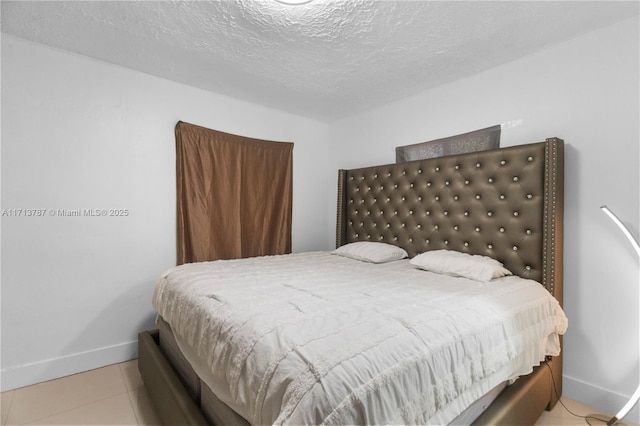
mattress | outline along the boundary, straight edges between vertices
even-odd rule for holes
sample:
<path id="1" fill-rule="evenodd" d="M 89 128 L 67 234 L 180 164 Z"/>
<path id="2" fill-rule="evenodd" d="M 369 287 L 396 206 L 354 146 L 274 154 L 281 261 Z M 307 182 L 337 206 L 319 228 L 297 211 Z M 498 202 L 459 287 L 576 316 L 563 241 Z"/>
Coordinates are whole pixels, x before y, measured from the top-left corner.
<path id="1" fill-rule="evenodd" d="M 404 260 L 375 266 L 323 252 L 317 252 L 182 265 L 166 272 L 157 283 L 153 305 L 173 329 L 178 346 L 197 373 L 219 399 L 253 424 L 366 423 L 411 423 L 442 424 L 452 421 L 468 406 L 502 382 L 530 372 L 547 355 L 559 355 L 559 335 L 565 332 L 567 321 L 558 303 L 539 283 L 511 276 L 485 283 L 441 275 L 415 269 Z"/>

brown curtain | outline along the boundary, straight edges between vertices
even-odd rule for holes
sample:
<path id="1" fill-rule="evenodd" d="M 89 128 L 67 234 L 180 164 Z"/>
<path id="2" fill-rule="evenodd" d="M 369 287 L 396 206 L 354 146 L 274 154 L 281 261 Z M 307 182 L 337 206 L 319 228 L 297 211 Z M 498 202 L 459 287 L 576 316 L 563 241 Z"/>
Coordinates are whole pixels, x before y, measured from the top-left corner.
<path id="1" fill-rule="evenodd" d="M 202 261 L 250 257 L 262 255 L 291 253 L 292 185 L 292 161 L 293 143 L 264 141 L 225 133 L 179 121 L 175 128 L 177 171 L 177 264 Z"/>

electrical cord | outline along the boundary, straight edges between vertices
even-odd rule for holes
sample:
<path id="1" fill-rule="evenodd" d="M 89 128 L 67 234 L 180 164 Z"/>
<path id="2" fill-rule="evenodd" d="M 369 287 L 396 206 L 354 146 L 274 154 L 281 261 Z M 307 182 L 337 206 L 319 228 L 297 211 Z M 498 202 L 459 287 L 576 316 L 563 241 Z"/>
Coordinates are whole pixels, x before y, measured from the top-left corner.
<path id="1" fill-rule="evenodd" d="M 558 391 L 556 385 L 554 377 L 552 368 L 549 362 L 545 362 L 545 365 L 550 369 L 553 388 L 554 391 L 559 403 L 564 407 L 564 409 L 572 415 L 576 417 L 584 419 L 588 425 L 595 426 L 602 424 L 600 423 L 591 423 L 590 420 L 596 420 L 605 424 L 612 418 L 610 417 L 598 416 L 591 414 L 585 416 L 577 414 L 573 412 L 565 405 L 561 399 Z"/>

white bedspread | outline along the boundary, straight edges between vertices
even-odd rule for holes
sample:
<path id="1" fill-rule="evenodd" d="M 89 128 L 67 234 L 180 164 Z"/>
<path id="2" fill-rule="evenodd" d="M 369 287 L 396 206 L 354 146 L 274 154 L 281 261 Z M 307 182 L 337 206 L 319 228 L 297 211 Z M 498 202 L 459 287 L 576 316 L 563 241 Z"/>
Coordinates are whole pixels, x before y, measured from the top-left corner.
<path id="1" fill-rule="evenodd" d="M 173 329 L 180 343 L 189 345 L 194 364 L 208 366 L 214 392 L 252 424 L 425 424 L 446 424 L 458 415 L 465 407 L 500 382 L 527 373 L 547 355 L 557 355 L 560 349 L 558 335 L 564 333 L 568 321 L 557 302 L 540 283 L 511 276 L 485 283 L 446 276 L 415 269 L 405 260 L 375 266 L 322 252 L 280 256 L 189 264 L 170 269 L 158 281 L 152 304 Z"/>

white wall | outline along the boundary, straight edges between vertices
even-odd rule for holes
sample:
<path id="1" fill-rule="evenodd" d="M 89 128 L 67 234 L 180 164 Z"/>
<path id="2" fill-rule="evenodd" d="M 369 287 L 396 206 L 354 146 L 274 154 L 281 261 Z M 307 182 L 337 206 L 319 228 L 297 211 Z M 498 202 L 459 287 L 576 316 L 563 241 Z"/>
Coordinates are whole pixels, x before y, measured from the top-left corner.
<path id="1" fill-rule="evenodd" d="M 570 323 L 565 339 L 564 377 L 565 395 L 613 413 L 617 412 L 636 387 L 639 377 L 639 334 L 638 259 L 623 235 L 598 208 L 606 203 L 638 234 L 639 212 L 639 103 L 640 85 L 638 20 L 631 20 L 583 36 L 517 61 L 354 117 L 348 118 L 332 126 L 331 135 L 334 168 L 348 168 L 394 162 L 394 146 L 421 142 L 503 123 L 502 146 L 542 141 L 547 137 L 558 136 L 566 142 L 565 254 L 564 306 Z M 640 422 L 637 407 L 632 422 Z"/>
<path id="2" fill-rule="evenodd" d="M 300 251 L 331 248 L 334 240 L 334 218 L 323 198 L 313 194 L 335 192 L 335 173 L 328 168 L 327 124 L 237 101 L 162 79 L 3 35 L 2 40 L 2 209 L 45 209 L 44 217 L 2 216 L 2 294 L 1 317 L 2 351 L 2 390 L 9 389 L 132 358 L 136 355 L 137 332 L 153 326 L 154 312 L 150 304 L 154 283 L 163 270 L 175 264 L 175 154 L 174 127 L 178 119 L 227 132 L 258 138 L 294 142 L 294 185 L 293 250 Z M 49 214 L 50 209 L 129 209 L 128 217 L 65 217 Z"/>

